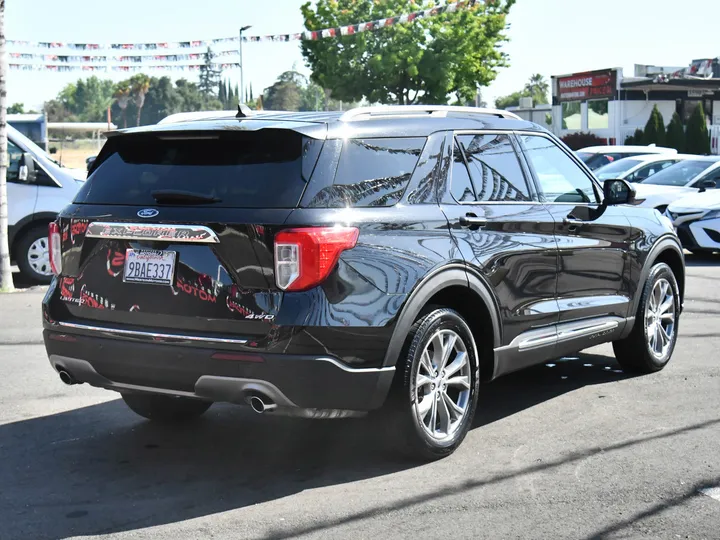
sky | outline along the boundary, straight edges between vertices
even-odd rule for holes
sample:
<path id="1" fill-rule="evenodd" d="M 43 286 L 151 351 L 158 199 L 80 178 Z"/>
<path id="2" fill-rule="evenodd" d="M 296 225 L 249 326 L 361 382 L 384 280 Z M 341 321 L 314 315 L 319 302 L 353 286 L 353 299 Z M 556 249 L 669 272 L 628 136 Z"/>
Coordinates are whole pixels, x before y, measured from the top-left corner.
<path id="1" fill-rule="evenodd" d="M 634 64 L 687 66 L 693 58 L 710 58 L 720 56 L 720 46 L 714 26 L 720 12 L 719 0 L 686 0 L 681 4 L 663 0 L 517 0 L 509 17 L 508 41 L 502 48 L 510 57 L 510 67 L 500 69 L 496 80 L 482 91 L 483 99 L 492 104 L 495 97 L 519 90 L 534 72 L 549 76 L 612 67 L 623 67 L 626 75 L 632 75 Z M 263 2 L 251 0 L 125 0 L 118 2 L 107 0 L 9 0 L 6 5 L 6 34 L 8 39 L 89 43 L 186 41 L 235 36 L 241 26 L 252 25 L 246 35 L 302 32 L 301 0 L 274 0 Z M 297 42 L 279 43 L 262 42 L 243 44 L 245 84 L 252 83 L 255 93 L 272 84 L 281 72 L 294 68 L 309 75 Z M 8 103 L 23 102 L 27 108 L 38 108 L 44 101 L 54 98 L 63 86 L 85 75 L 81 72 L 67 73 L 10 71 L 8 79 Z M 153 72 L 158 75 L 197 80 L 197 73 Z M 225 76 L 234 81 L 239 81 L 239 69 L 226 71 Z M 120 72 L 99 75 L 120 80 L 129 76 Z"/>

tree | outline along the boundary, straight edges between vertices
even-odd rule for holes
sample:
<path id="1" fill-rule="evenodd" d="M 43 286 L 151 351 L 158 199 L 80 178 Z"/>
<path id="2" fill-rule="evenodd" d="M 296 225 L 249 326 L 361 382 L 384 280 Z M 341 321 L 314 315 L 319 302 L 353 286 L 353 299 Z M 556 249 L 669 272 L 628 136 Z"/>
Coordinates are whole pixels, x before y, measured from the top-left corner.
<path id="1" fill-rule="evenodd" d="M 276 82 L 265 90 L 263 101 L 265 110 L 274 110 L 295 111 L 300 110 L 303 98 L 304 90 L 304 86 L 307 82 L 306 78 L 301 74 L 295 71 L 286 71 L 279 76 Z"/>
<path id="2" fill-rule="evenodd" d="M 686 137 L 686 152 L 694 154 L 706 155 L 710 153 L 710 146 L 709 135 L 703 106 L 700 102 L 693 112 L 687 124 Z"/>
<path id="3" fill-rule="evenodd" d="M 132 90 L 133 99 L 137 108 L 137 115 L 136 126 L 140 125 L 142 109 L 144 105 L 146 96 L 150 87 L 150 78 L 144 74 L 137 74 L 130 79 L 130 83 Z"/>
<path id="4" fill-rule="evenodd" d="M 665 137 L 666 135 L 664 121 L 662 115 L 655 104 L 644 130 L 644 143 L 647 145 L 655 144 L 662 147 L 665 143 Z"/>
<path id="5" fill-rule="evenodd" d="M 666 140 L 666 145 L 671 148 L 675 149 L 679 152 L 685 152 L 685 133 L 680 116 L 675 112 L 672 117 L 667 129 Z"/>
<path id="6" fill-rule="evenodd" d="M 549 85 L 543 74 L 533 74 L 525 86 L 525 91 L 528 95 L 528 96 L 533 98 L 534 103 L 539 104 L 545 104 L 549 103 L 548 95 L 549 93 Z"/>
<path id="7" fill-rule="evenodd" d="M 24 104 L 22 103 L 16 103 L 7 108 L 7 113 L 10 114 L 23 114 L 26 112 L 24 108 Z"/>
<path id="8" fill-rule="evenodd" d="M 7 96 L 7 75 L 8 69 L 6 48 L 5 25 L 5 0 L 0 0 L 0 291 L 12 291 L 14 286 L 10 262 L 10 254 L 8 238 L 8 218 L 7 175 L 8 160 L 7 145 L 7 122 L 6 118 Z"/>
<path id="9" fill-rule="evenodd" d="M 223 104 L 223 108 L 227 108 L 228 98 L 227 88 L 227 84 L 225 80 L 222 80 L 219 85 L 218 100 Z"/>
<path id="10" fill-rule="evenodd" d="M 503 96 L 496 98 L 495 103 L 496 108 L 501 109 L 506 109 L 510 107 L 515 107 L 519 106 L 520 99 L 524 97 L 530 97 L 529 93 L 525 90 L 522 91 L 514 92 L 506 96 Z"/>
<path id="11" fill-rule="evenodd" d="M 358 101 L 364 98 L 371 102 L 408 104 L 415 103 L 447 103 L 450 93 L 465 101 L 474 99 L 478 86 L 486 86 L 495 79 L 497 68 L 507 65 L 507 55 L 497 47 L 505 40 L 506 17 L 515 0 L 487 0 L 460 10 L 381 29 L 327 39 L 301 42 L 302 54 L 312 70 L 312 80 L 323 88 L 330 89 L 334 98 L 344 101 Z M 414 0 L 356 0 L 352 2 L 338 2 L 334 0 L 318 0 L 314 4 L 308 1 L 301 8 L 306 30 L 317 30 L 336 27 L 361 21 L 382 19 L 415 10 L 417 6 Z"/>
<path id="12" fill-rule="evenodd" d="M 627 137 L 624 142 L 625 145 L 644 145 L 644 134 L 643 129 L 637 128 L 633 135 Z"/>
<path id="13" fill-rule="evenodd" d="M 199 87 L 201 94 L 207 98 L 217 96 L 217 91 L 220 81 L 221 74 L 213 62 L 215 55 L 209 46 L 204 54 L 204 64 L 200 66 L 200 74 Z"/>
<path id="14" fill-rule="evenodd" d="M 117 84 L 114 91 L 113 97 L 121 111 L 123 124 L 123 128 L 127 128 L 127 108 L 131 98 L 132 90 L 129 81 L 122 81 Z"/>

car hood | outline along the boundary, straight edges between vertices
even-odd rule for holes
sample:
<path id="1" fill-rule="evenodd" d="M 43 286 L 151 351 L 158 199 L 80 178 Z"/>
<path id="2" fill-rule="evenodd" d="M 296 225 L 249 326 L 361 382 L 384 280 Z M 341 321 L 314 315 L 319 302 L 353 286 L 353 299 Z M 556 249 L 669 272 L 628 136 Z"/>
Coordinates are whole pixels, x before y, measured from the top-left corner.
<path id="1" fill-rule="evenodd" d="M 720 190 L 715 189 L 700 193 L 695 193 L 684 197 L 668 205 L 668 210 L 675 213 L 679 212 L 682 213 L 696 211 L 700 212 L 710 210 L 720 209 Z"/>

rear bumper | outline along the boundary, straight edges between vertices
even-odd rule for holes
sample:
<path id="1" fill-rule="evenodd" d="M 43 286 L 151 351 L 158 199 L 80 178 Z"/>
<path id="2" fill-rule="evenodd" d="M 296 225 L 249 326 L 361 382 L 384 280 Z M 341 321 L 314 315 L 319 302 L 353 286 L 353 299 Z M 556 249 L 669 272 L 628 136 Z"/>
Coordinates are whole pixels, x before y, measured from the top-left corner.
<path id="1" fill-rule="evenodd" d="M 175 344 L 138 342 L 131 340 L 70 334 L 44 329 L 44 339 L 50 362 L 56 370 L 65 370 L 77 381 L 117 391 L 139 391 L 199 398 L 219 402 L 246 404 L 251 396 L 260 394 L 277 404 L 276 412 L 310 417 L 349 416 L 354 411 L 366 411 L 379 408 L 387 396 L 394 374 L 394 368 L 353 368 L 328 355 L 317 356 L 272 354 L 220 354 L 216 348 L 190 347 Z"/>

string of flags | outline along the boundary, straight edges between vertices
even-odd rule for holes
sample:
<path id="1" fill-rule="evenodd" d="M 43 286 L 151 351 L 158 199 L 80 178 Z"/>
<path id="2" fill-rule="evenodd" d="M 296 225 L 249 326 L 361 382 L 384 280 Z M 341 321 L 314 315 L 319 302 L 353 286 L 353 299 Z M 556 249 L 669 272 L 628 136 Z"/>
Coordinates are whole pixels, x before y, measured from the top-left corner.
<path id="1" fill-rule="evenodd" d="M 307 31 L 296 33 L 253 36 L 242 36 L 242 42 L 286 42 L 302 40 L 310 41 L 338 37 L 379 30 L 387 27 L 410 22 L 473 7 L 479 0 L 459 0 L 459 1 L 423 10 L 387 18 L 313 31 Z M 35 48 L 52 50 L 63 49 L 78 51 L 85 51 L 84 57 L 108 57 L 107 53 L 99 51 L 158 51 L 173 49 L 190 49 L 205 48 L 220 45 L 238 43 L 240 36 L 235 36 L 205 40 L 198 40 L 174 42 L 136 43 L 114 43 L 108 44 L 90 43 L 38 42 L 23 40 L 7 40 L 8 47 L 12 49 L 27 48 Z"/>
<path id="2" fill-rule="evenodd" d="M 9 55 L 11 60 L 38 60 L 43 61 L 37 63 L 52 62 L 59 62 L 63 63 L 72 62 L 95 63 L 118 62 L 124 63 L 163 62 L 172 62 L 194 60 L 202 60 L 204 55 L 201 53 L 157 55 L 109 56 L 102 56 L 42 54 L 18 53 L 10 53 Z M 214 53 L 215 57 L 238 55 L 238 51 L 231 50 Z"/>
<path id="3" fill-rule="evenodd" d="M 78 71 L 91 72 L 105 72 L 109 71 L 120 72 L 159 71 L 199 71 L 205 64 L 188 64 L 144 65 L 133 65 L 129 66 L 125 65 L 108 66 L 102 65 L 66 65 L 48 64 L 44 65 L 40 64 L 17 64 L 9 63 L 10 70 L 19 71 L 41 71 L 64 72 L 74 72 Z M 231 69 L 239 66 L 239 63 L 226 63 L 224 64 L 214 64 L 221 69 Z"/>

